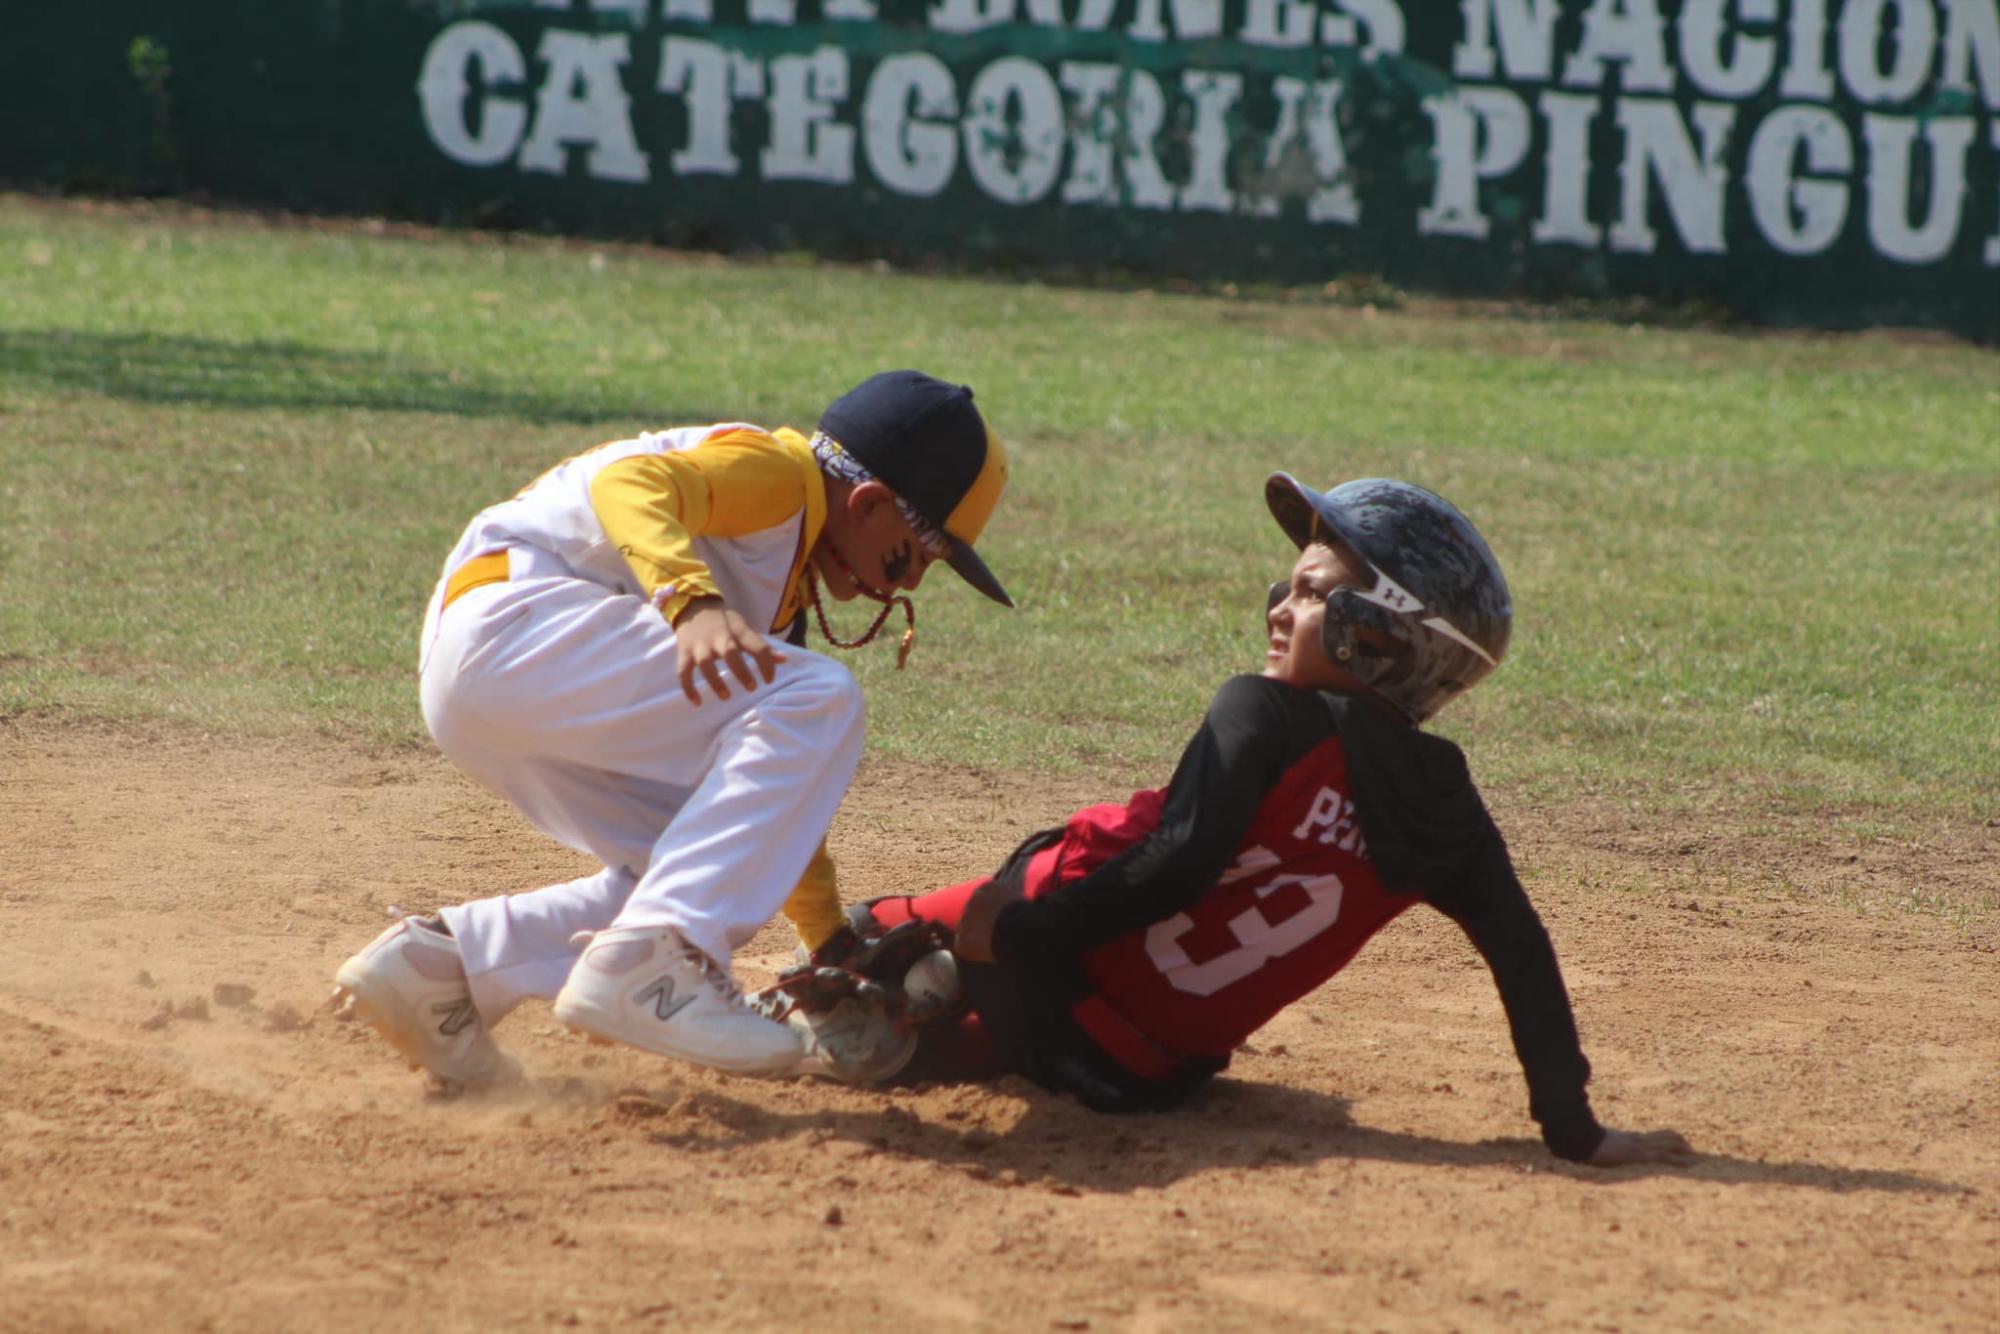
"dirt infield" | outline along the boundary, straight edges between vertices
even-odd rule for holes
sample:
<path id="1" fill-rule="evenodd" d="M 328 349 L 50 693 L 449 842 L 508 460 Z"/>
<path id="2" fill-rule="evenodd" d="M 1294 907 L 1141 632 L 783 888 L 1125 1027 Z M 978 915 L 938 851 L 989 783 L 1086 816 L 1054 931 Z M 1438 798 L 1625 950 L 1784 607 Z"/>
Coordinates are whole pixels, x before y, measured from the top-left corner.
<path id="1" fill-rule="evenodd" d="M 1345 974 L 1271 1025 L 1197 1105 L 1170 1115 L 1110 1120 L 1016 1083 L 879 1092 L 727 1078 L 569 1039 L 535 1006 L 498 1029 L 532 1078 L 505 1095 L 435 1102 L 369 1032 L 318 1011 L 334 966 L 383 925 L 388 904 L 416 908 L 580 874 L 580 865 L 427 753 L 0 725 L 0 1329 L 934 1328 L 1176 1330 L 1227 1328 L 1990 1329 L 2000 1322 L 2000 827 L 1940 828 L 1894 843 L 1847 840 L 1734 811 L 1668 827 L 1615 809 L 1498 810 L 1563 958 L 1607 1122 L 1684 1130 L 1703 1155 L 1691 1170 L 1592 1172 L 1557 1163 L 1538 1145 L 1491 981 L 1450 923 L 1421 909 L 1390 928 Z M 849 896 L 914 890 L 988 869 L 1018 836 L 1083 802 L 1127 795 L 1099 784 L 869 763 L 834 833 Z M 752 943 L 741 971 L 756 982 L 790 951 L 782 926 Z"/>

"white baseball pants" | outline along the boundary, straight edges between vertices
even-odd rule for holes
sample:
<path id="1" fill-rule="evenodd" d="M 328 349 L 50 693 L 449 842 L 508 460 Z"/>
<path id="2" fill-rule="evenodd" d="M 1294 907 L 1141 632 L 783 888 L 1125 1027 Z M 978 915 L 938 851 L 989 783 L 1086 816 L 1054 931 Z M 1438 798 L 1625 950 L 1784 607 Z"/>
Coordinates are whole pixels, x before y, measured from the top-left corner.
<path id="1" fill-rule="evenodd" d="M 862 693 L 846 668 L 822 654 L 785 644 L 775 681 L 749 689 L 728 673 L 729 699 L 719 700 L 703 678 L 700 705 L 690 705 L 677 680 L 675 631 L 648 602 L 569 575 L 521 577 L 472 589 L 430 617 L 421 681 L 423 717 L 441 750 L 468 775 L 507 798 L 538 830 L 604 863 L 601 873 L 532 892 L 479 900 L 443 912 L 465 961 L 475 1003 L 490 1024 L 527 997 L 553 998 L 580 954 L 570 936 L 611 927 L 670 926 L 721 962 L 779 911 L 823 838 L 859 764 L 863 733 Z"/>

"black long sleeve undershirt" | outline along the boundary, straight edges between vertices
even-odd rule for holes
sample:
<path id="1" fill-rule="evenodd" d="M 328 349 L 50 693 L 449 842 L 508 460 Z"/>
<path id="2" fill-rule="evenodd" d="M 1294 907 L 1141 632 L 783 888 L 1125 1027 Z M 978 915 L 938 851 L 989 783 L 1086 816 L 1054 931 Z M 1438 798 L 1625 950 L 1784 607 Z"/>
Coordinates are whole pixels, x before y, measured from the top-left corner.
<path id="1" fill-rule="evenodd" d="M 1235 855 L 1270 787 L 1316 746 L 1337 733 L 1342 740 L 1361 824 L 1386 889 L 1420 896 L 1460 924 L 1493 973 L 1530 1090 L 1530 1109 L 1553 1153 L 1586 1160 L 1604 1137 L 1584 1093 L 1589 1073 L 1552 945 L 1455 744 L 1403 725 L 1364 701 L 1306 691 L 1247 675 L 1224 683 L 1174 771 L 1158 826 L 1134 846 L 1057 892 L 1007 906 L 995 921 L 994 950 L 999 961 L 1034 967 L 1072 959 L 1119 935 L 1149 926 L 1187 908 L 1212 886 Z"/>
<path id="2" fill-rule="evenodd" d="M 1144 928 L 1190 906 L 1217 881 L 1237 853 L 1265 795 L 1291 766 L 1333 733 L 1330 721 L 1317 696 L 1258 678 L 1234 677 L 1218 691 L 1203 722 L 1185 749 L 1168 788 L 1161 819 L 1155 829 L 1130 848 L 1057 893 L 1010 905 L 996 920 L 994 950 L 1001 960 L 1076 956 L 1129 931 Z"/>
<path id="3" fill-rule="evenodd" d="M 1530 1090 L 1530 1110 L 1552 1152 L 1571 1160 L 1587 1160 L 1605 1137 L 1585 1093 L 1590 1073 L 1552 942 L 1515 871 L 1505 845 L 1456 745 L 1406 726 L 1360 700 L 1326 697 L 1341 734 L 1363 828 L 1385 889 L 1418 894 L 1461 926 L 1492 972 Z"/>

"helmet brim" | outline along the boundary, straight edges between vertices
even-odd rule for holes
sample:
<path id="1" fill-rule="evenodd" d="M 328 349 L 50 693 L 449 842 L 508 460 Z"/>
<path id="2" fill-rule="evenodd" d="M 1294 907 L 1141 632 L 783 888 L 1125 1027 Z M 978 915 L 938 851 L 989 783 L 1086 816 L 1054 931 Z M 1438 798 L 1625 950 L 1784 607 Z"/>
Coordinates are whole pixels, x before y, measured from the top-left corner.
<path id="1" fill-rule="evenodd" d="M 1267 479 L 1265 493 L 1267 504 L 1274 518 L 1292 541 L 1302 550 L 1322 532 L 1329 532 L 1352 544 L 1352 536 L 1346 532 L 1341 518 L 1320 492 L 1306 486 L 1288 473 L 1276 472 Z"/>

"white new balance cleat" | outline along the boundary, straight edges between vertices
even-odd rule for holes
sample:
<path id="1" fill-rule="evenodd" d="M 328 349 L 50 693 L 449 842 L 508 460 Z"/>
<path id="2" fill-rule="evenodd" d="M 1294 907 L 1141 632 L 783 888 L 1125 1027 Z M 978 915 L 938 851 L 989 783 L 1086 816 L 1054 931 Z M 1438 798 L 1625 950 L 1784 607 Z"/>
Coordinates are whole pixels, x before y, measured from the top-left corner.
<path id="1" fill-rule="evenodd" d="M 406 916 L 337 969 L 335 997 L 399 1051 L 414 1069 L 425 1071 L 440 1091 L 450 1092 L 518 1077 L 518 1067 L 496 1047 L 473 1002 L 459 951 L 452 937 Z"/>
<path id="2" fill-rule="evenodd" d="M 758 1074 L 789 1074 L 804 1053 L 800 1039 L 788 1027 L 754 1013 L 727 970 L 671 928 L 615 928 L 594 935 L 553 1004 L 556 1018 L 576 1031 L 723 1071 Z"/>

